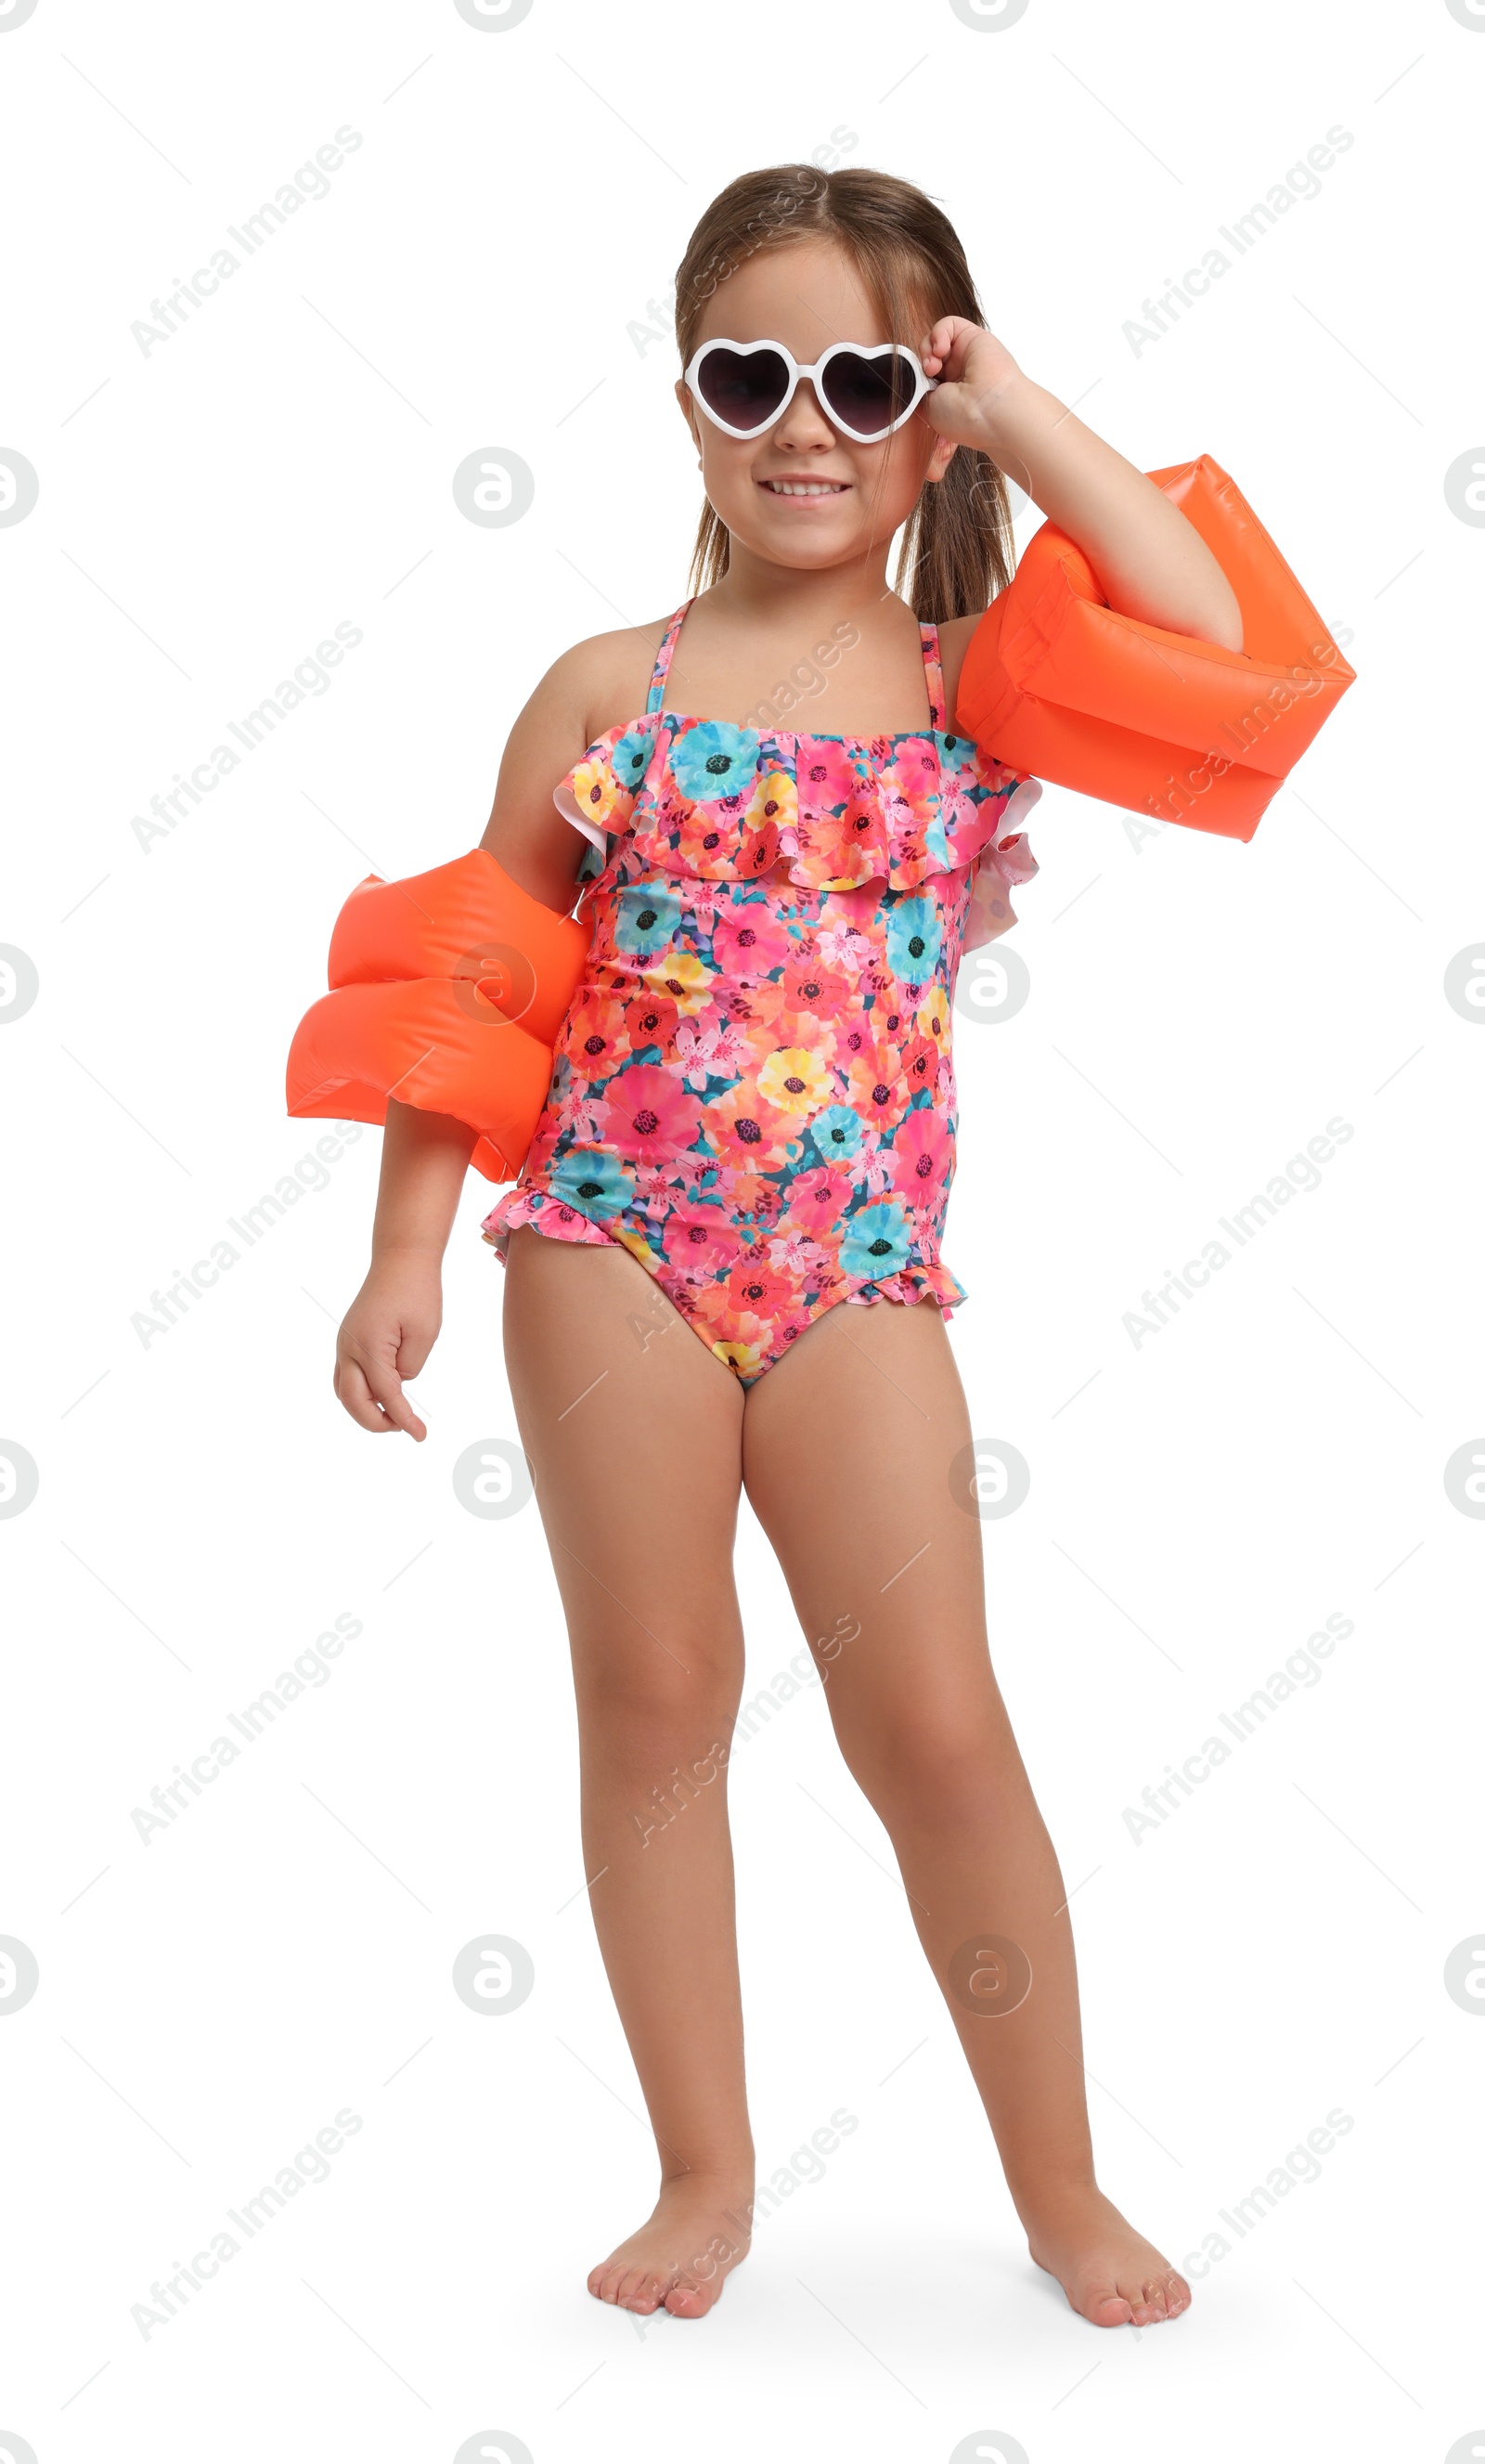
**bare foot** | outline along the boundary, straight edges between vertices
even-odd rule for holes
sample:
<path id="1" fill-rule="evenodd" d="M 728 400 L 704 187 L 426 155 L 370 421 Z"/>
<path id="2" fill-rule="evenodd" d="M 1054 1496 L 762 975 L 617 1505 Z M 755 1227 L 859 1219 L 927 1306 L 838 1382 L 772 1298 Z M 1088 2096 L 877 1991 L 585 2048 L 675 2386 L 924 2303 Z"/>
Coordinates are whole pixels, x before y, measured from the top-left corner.
<path id="1" fill-rule="evenodd" d="M 677 2318 L 700 2318 L 718 2300 L 725 2276 L 747 2255 L 750 2239 L 746 2211 L 753 2195 L 753 2184 L 724 2185 L 714 2177 L 690 2174 L 663 2185 L 652 2217 L 589 2274 L 587 2289 L 599 2299 L 645 2315 L 663 2306 Z"/>
<path id="2" fill-rule="evenodd" d="M 1129 2323 L 1142 2327 L 1180 2315 L 1191 2302 L 1190 2287 L 1149 2242 L 1135 2232 L 1103 2193 L 1091 2186 L 1059 2192 L 1056 2199 L 1037 2206 L 1034 2224 L 1027 2218 L 1030 2254 L 1037 2264 L 1059 2280 L 1072 2308 L 1096 2325 L 1109 2327 Z"/>

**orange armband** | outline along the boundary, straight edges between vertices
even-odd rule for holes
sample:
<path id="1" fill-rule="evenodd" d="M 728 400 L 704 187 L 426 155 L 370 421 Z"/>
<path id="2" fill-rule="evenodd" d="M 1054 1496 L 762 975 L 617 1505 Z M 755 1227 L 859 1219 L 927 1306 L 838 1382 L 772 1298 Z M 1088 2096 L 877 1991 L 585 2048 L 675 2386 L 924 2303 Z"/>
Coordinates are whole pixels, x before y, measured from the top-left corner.
<path id="1" fill-rule="evenodd" d="M 519 1173 L 550 1086 L 555 1040 L 572 1001 L 591 938 L 591 926 L 558 914 L 521 890 L 489 852 L 476 847 L 452 862 L 397 882 L 370 875 L 351 892 L 334 927 L 329 953 L 329 992 L 306 1013 L 293 1040 L 287 1068 L 287 1108 L 292 1116 L 330 1116 L 383 1125 L 388 1098 L 454 1117 L 478 1133 L 470 1161 L 490 1180 L 511 1180 Z"/>
<path id="2" fill-rule="evenodd" d="M 957 693 L 956 722 L 985 752 L 1016 771 L 1164 820 L 1248 841 L 1271 800 L 1355 675 L 1273 541 L 1228 474 L 1205 456 L 1148 474 L 1198 531 L 1223 569 L 1242 610 L 1244 649 L 1238 653 L 1119 614 L 1107 605 L 1087 560 L 1067 535 L 1048 521 L 1032 537 L 1012 582 L 988 609 L 970 642 Z"/>

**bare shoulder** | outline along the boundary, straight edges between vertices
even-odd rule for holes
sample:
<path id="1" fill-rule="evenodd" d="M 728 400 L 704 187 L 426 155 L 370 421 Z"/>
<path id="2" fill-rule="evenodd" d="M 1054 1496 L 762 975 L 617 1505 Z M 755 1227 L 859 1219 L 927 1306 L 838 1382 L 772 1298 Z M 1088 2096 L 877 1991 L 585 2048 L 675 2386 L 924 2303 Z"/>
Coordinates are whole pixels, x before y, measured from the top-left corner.
<path id="1" fill-rule="evenodd" d="M 598 737 L 644 713 L 654 660 L 668 618 L 646 625 L 613 630 L 579 641 L 555 659 L 533 690 L 511 729 L 499 769 L 491 813 L 481 843 L 530 894 L 565 913 L 573 905 L 575 870 L 585 841 L 553 806 L 554 790 Z"/>
<path id="2" fill-rule="evenodd" d="M 537 688 L 537 695 L 551 694 L 553 703 L 580 714 L 582 739 L 579 752 L 613 727 L 622 725 L 644 714 L 654 664 L 669 620 L 668 616 L 640 625 L 604 631 L 576 643 L 554 662 Z"/>
<path id="3" fill-rule="evenodd" d="M 955 712 L 959 682 L 970 643 L 982 619 L 983 610 L 945 621 L 938 627 L 939 644 L 946 709 L 950 715 Z"/>

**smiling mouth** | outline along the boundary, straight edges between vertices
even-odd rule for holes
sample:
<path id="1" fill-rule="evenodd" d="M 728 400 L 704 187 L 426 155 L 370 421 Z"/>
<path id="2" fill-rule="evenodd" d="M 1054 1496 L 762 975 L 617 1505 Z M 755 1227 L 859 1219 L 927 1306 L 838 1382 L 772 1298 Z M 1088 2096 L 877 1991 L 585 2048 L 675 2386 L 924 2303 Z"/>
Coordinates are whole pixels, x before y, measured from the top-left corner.
<path id="1" fill-rule="evenodd" d="M 781 496 L 805 497 L 821 497 L 848 492 L 850 483 L 827 480 L 806 481 L 769 477 L 757 483 L 771 494 Z"/>

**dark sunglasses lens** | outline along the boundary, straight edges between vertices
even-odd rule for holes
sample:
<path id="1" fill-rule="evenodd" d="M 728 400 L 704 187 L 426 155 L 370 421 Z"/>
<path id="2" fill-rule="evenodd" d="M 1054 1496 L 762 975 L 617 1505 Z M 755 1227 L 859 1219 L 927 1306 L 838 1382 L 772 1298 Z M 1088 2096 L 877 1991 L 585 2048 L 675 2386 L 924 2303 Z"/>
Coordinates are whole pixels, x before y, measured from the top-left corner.
<path id="1" fill-rule="evenodd" d="M 916 381 L 911 363 L 896 355 L 871 359 L 844 351 L 829 362 L 824 380 L 826 407 L 859 434 L 868 437 L 884 435 L 912 403 Z"/>
<path id="2" fill-rule="evenodd" d="M 745 355 L 728 350 L 710 352 L 698 374 L 698 390 L 707 408 L 732 428 L 749 430 L 765 427 L 779 411 L 788 388 L 788 368 L 778 353 L 771 350 Z"/>

